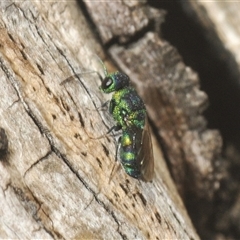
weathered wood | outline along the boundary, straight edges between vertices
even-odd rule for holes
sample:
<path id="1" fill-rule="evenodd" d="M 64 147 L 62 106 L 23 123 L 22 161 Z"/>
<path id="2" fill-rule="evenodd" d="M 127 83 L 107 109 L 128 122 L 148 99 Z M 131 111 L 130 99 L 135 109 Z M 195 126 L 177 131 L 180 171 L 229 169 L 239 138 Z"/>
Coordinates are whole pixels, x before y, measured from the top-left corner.
<path id="1" fill-rule="evenodd" d="M 164 21 L 165 11 L 161 11 L 151 7 L 147 5 L 145 0 L 141 1 L 126 1 L 122 1 L 114 2 L 107 1 L 99 3 L 98 1 L 84 1 L 88 9 L 90 14 L 98 29 L 103 43 L 107 43 L 111 40 L 116 39 L 120 42 L 126 42 L 130 40 L 137 34 L 141 32 L 149 26 L 153 24 L 160 25 L 160 23 Z"/>
<path id="2" fill-rule="evenodd" d="M 240 38 L 239 40 L 240 32 L 239 26 L 240 18 L 238 11 L 240 6 L 240 2 L 207 2 L 197 1 L 195 2 L 189 2 L 189 8 L 192 8 L 201 26 L 205 28 L 211 41 L 216 41 L 218 37 L 221 44 L 215 46 L 223 47 L 224 46 L 234 57 L 239 66 L 240 64 Z"/>
<path id="3" fill-rule="evenodd" d="M 240 18 L 238 13 L 240 8 L 240 2 L 214 1 L 207 2 L 201 1 L 184 1 L 182 4 L 186 14 L 189 17 L 196 23 L 197 28 L 203 32 L 203 38 L 208 45 L 209 57 L 202 53 L 203 59 L 201 65 L 202 70 L 211 75 L 211 79 L 206 79 L 205 88 L 208 87 L 211 99 L 211 107 L 214 114 L 215 123 L 221 130 L 224 140 L 224 157 L 223 161 L 225 165 L 224 170 L 224 177 L 220 184 L 220 189 L 216 195 L 211 210 L 211 214 L 206 214 L 207 216 L 202 222 L 198 221 L 198 231 L 202 231 L 202 237 L 211 235 L 211 239 L 240 239 L 240 204 L 239 171 L 240 167 L 239 163 L 240 155 L 239 151 L 240 131 L 239 125 L 240 119 L 239 111 L 240 99 L 240 90 L 239 86 L 240 72 L 240 27 Z M 203 211 L 209 213 L 210 206 Z M 206 58 L 208 63 L 204 63 Z M 197 45 L 202 43 L 198 42 Z"/>
<path id="4" fill-rule="evenodd" d="M 90 31 L 81 11 L 74 2 L 44 3 L 27 1 L 23 2 L 3 1 L 0 4 L 1 11 L 0 20 L 0 72 L 1 79 L 0 126 L 4 128 L 9 141 L 7 162 L 0 162 L 0 200 L 2 204 L 0 211 L 0 238 L 32 238 L 123 239 L 199 239 L 193 227 L 169 174 L 160 151 L 154 138 L 154 155 L 156 164 L 155 177 L 152 183 L 144 183 L 131 178 L 121 169 L 109 180 L 115 157 L 115 144 L 113 138 L 109 136 L 99 139 L 91 139 L 105 133 L 112 124 L 111 119 L 106 112 L 96 110 L 107 99 L 98 89 L 99 79 L 97 74 L 83 74 L 75 81 L 60 85 L 63 80 L 72 75 L 90 70 L 103 71 L 94 53 L 102 51 Z M 117 53 L 112 50 L 112 56 Z M 148 37 L 155 37 L 150 33 Z"/>

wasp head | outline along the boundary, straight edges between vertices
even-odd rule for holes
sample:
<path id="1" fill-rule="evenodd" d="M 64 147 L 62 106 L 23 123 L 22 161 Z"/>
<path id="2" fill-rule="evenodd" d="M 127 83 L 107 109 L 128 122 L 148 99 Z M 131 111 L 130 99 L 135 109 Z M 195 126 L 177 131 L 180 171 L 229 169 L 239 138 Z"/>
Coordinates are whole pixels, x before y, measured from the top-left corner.
<path id="1" fill-rule="evenodd" d="M 118 72 L 113 72 L 115 73 L 108 74 L 104 79 L 102 82 L 100 89 L 105 93 L 110 93 L 116 91 L 117 91 L 124 88 L 129 86 L 129 78 L 126 74 Z"/>

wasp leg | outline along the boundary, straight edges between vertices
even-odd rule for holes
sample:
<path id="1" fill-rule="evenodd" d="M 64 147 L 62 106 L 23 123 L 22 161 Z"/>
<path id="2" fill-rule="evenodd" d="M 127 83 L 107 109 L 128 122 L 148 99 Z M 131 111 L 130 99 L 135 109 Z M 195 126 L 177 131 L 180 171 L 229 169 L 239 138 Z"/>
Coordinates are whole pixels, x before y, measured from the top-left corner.
<path id="1" fill-rule="evenodd" d="M 121 146 L 121 137 L 119 137 L 118 142 L 118 144 L 116 150 L 115 157 L 115 161 L 111 172 L 110 175 L 108 183 L 110 183 L 110 182 L 112 178 L 114 174 L 115 176 L 115 173 L 119 170 L 120 166 L 119 162 L 117 161 L 118 159 L 117 160 L 119 150 Z"/>
<path id="2" fill-rule="evenodd" d="M 113 131 L 118 131 L 122 128 L 120 127 L 122 126 L 116 125 L 112 127 L 107 131 L 108 132 L 98 137 L 94 137 L 88 136 L 92 139 L 100 139 L 106 136 Z"/>
<path id="3" fill-rule="evenodd" d="M 96 109 L 98 111 L 107 111 L 108 109 L 107 108 L 108 106 L 107 105 L 109 104 L 109 100 L 107 101 L 101 105 L 101 106 Z"/>
<path id="4" fill-rule="evenodd" d="M 92 111 L 99 111 L 97 112 L 102 111 L 107 111 L 108 109 L 107 104 L 108 106 L 109 101 L 110 100 L 107 101 L 100 106 L 95 109 L 91 109 L 86 107 L 87 110 Z"/>
<path id="5" fill-rule="evenodd" d="M 117 158 L 119 150 L 121 146 L 121 141 L 122 137 L 119 137 L 117 146 L 115 156 L 115 161 L 117 161 Z"/>

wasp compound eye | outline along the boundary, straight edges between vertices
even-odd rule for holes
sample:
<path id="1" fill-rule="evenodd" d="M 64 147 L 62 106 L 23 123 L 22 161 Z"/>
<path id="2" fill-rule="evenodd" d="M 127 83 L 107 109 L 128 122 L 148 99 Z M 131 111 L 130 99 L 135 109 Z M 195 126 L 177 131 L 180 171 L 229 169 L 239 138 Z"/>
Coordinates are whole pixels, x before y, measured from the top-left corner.
<path id="1" fill-rule="evenodd" d="M 111 77 L 106 77 L 103 82 L 102 84 L 102 88 L 106 89 L 106 88 L 110 87 L 113 81 Z"/>
<path id="2" fill-rule="evenodd" d="M 112 76 L 107 76 L 103 81 L 100 88 L 104 93 L 109 93 L 115 91 L 115 87 L 114 80 Z"/>

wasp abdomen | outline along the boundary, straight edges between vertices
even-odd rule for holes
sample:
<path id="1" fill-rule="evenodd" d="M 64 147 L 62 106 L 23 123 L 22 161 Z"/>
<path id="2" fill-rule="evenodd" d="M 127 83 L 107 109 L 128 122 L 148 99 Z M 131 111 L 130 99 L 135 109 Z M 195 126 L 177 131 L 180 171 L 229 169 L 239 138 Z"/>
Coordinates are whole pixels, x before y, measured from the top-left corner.
<path id="1" fill-rule="evenodd" d="M 127 174 L 135 178 L 140 178 L 141 176 L 141 164 L 138 158 L 138 153 L 137 142 L 141 134 L 141 129 L 134 128 L 134 129 L 129 128 L 124 130 L 123 129 L 123 134 L 121 138 L 120 158 L 121 160 L 122 165 Z"/>

